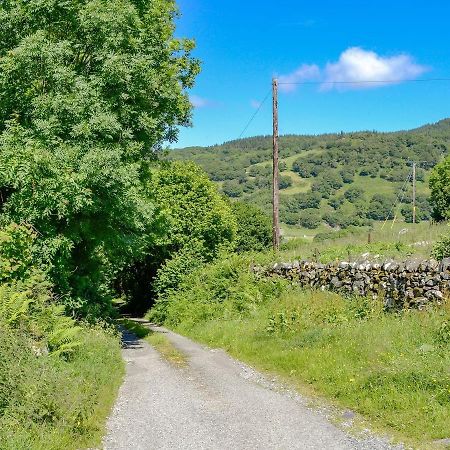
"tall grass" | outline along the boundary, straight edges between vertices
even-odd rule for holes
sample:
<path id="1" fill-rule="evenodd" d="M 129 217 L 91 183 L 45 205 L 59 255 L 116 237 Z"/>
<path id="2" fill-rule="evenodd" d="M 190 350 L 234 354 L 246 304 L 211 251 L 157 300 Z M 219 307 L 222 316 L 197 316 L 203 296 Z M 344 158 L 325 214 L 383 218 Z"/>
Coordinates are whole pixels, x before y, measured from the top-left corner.
<path id="1" fill-rule="evenodd" d="M 123 376 L 123 363 L 120 350 L 120 340 L 115 330 L 105 325 L 96 327 L 79 323 L 64 315 L 62 307 L 56 304 L 47 281 L 41 274 L 36 273 L 23 280 L 0 284 L 0 449 L 5 450 L 39 450 L 82 449 L 99 445 L 104 432 L 104 424 Z"/>
<path id="2" fill-rule="evenodd" d="M 381 304 L 364 298 L 344 298 L 336 294 L 303 290 L 280 280 L 258 280 L 248 271 L 249 261 L 245 258 L 233 257 L 199 271 L 184 281 L 180 289 L 167 297 L 150 314 L 150 318 L 163 320 L 167 325 L 182 333 L 211 346 L 222 347 L 234 356 L 263 370 L 278 374 L 300 389 L 326 396 L 343 407 L 349 407 L 361 413 L 377 426 L 395 433 L 402 439 L 423 443 L 427 449 L 430 441 L 448 437 L 450 418 L 450 304 L 422 311 L 385 312 Z"/>
<path id="3" fill-rule="evenodd" d="M 314 258 L 326 263 L 336 259 L 355 259 L 368 252 L 373 256 L 378 255 L 382 258 L 389 258 L 404 259 L 410 257 L 428 258 L 436 242 L 449 231 L 448 224 L 431 224 L 427 222 L 416 224 L 407 224 L 400 222 L 389 222 L 384 225 L 376 222 L 372 231 L 367 228 L 356 228 L 337 231 L 328 231 L 324 240 L 311 240 L 298 237 L 287 241 L 282 248 L 281 258 L 288 259 L 299 259 Z"/>

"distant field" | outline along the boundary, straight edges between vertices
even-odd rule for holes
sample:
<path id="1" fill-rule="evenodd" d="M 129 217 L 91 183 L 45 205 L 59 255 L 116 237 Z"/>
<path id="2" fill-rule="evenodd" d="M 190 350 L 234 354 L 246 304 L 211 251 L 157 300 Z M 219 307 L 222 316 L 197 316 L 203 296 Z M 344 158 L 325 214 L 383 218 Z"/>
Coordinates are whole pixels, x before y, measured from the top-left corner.
<path id="1" fill-rule="evenodd" d="M 380 227 L 376 223 L 388 218 L 403 222 L 412 222 L 412 161 L 417 161 L 417 216 L 420 221 L 429 221 L 433 207 L 429 203 L 428 183 L 432 167 L 450 152 L 450 118 L 436 124 L 405 132 L 389 133 L 370 132 L 329 134 L 318 136 L 281 136 L 280 141 L 280 214 L 285 238 L 302 237 L 311 240 L 316 234 L 334 229 L 344 229 L 350 227 Z M 272 144 L 270 137 L 254 137 L 205 148 L 199 147 L 175 150 L 168 156 L 173 159 L 191 160 L 203 167 L 222 192 L 229 197 L 257 205 L 267 213 L 271 214 Z M 320 201 L 314 200 L 318 195 Z"/>

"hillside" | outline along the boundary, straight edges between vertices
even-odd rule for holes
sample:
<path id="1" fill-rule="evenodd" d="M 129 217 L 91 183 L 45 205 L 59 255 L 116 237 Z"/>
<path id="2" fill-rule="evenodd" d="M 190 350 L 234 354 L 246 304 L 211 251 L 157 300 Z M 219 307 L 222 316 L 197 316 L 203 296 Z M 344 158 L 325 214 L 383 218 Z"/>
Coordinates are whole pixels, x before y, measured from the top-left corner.
<path id="1" fill-rule="evenodd" d="M 417 161 L 417 200 L 419 220 L 430 220 L 431 207 L 428 201 L 428 180 L 430 171 L 450 150 L 450 118 L 412 130 L 387 133 L 373 132 L 340 133 L 312 136 L 287 135 L 280 137 L 280 177 L 281 201 L 280 212 L 285 234 L 298 234 L 298 230 L 314 230 L 314 234 L 328 228 L 346 228 L 350 226 L 365 226 L 387 218 L 412 222 L 411 200 L 412 196 L 412 161 Z M 177 160 L 191 160 L 200 165 L 227 196 L 255 204 L 270 213 L 271 205 L 271 171 L 272 143 L 271 136 L 260 136 L 228 142 L 210 147 L 192 147 L 170 151 L 169 158 Z"/>

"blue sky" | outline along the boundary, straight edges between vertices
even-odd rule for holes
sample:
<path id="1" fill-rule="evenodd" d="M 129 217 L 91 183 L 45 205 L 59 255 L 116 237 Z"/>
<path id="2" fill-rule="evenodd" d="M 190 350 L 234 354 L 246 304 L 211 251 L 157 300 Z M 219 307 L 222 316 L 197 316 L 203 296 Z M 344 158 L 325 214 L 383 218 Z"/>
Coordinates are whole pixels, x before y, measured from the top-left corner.
<path id="1" fill-rule="evenodd" d="M 190 95 L 195 108 L 192 128 L 181 130 L 177 147 L 214 144 L 237 138 L 260 102 L 270 90 L 272 77 L 277 76 L 283 81 L 313 81 L 318 84 L 296 85 L 280 85 L 280 134 L 310 134 L 367 129 L 385 131 L 411 128 L 450 116 L 450 82 L 416 83 L 401 82 L 406 79 L 450 77 L 450 3 L 446 0 L 376 0 L 332 0 L 310 1 L 280 0 L 273 2 L 262 0 L 230 0 L 226 2 L 217 0 L 178 0 L 182 16 L 177 22 L 177 36 L 193 37 L 197 43 L 195 54 L 202 62 L 202 71 Z M 271 103 L 269 97 L 244 136 L 271 134 Z M 331 80 L 350 81 L 367 78 L 400 81 L 392 85 L 332 85 L 323 83 Z"/>

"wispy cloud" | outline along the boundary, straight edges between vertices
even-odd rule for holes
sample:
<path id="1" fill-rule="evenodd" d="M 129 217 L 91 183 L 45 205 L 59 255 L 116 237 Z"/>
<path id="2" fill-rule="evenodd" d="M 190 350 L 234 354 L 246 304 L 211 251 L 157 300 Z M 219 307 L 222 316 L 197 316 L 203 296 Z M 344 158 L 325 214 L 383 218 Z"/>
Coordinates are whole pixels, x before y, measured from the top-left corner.
<path id="1" fill-rule="evenodd" d="M 194 108 L 202 108 L 214 106 L 214 102 L 205 98 L 195 95 L 190 95 L 189 97 L 190 101 Z"/>
<path id="2" fill-rule="evenodd" d="M 260 101 L 255 100 L 251 100 L 250 103 L 251 107 L 255 109 L 257 109 L 261 107 L 262 102 Z"/>
<path id="3" fill-rule="evenodd" d="M 430 70 L 430 67 L 418 64 L 409 54 L 400 54 L 386 57 L 359 47 L 351 47 L 343 52 L 337 61 L 327 63 L 324 68 L 320 68 L 316 65 L 303 65 L 293 73 L 279 76 L 280 88 L 286 92 L 295 91 L 298 86 L 284 83 L 296 83 L 304 81 L 322 81 L 321 90 L 337 89 L 341 90 L 356 89 L 371 89 L 387 85 L 386 81 L 400 83 L 417 77 Z M 362 81 L 376 81 L 368 83 L 357 83 Z"/>

